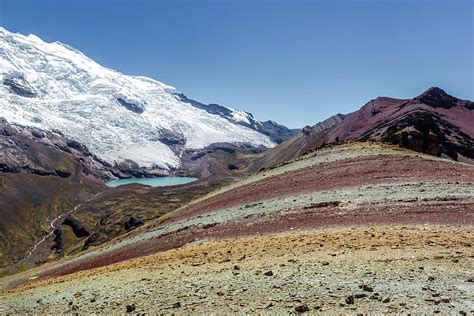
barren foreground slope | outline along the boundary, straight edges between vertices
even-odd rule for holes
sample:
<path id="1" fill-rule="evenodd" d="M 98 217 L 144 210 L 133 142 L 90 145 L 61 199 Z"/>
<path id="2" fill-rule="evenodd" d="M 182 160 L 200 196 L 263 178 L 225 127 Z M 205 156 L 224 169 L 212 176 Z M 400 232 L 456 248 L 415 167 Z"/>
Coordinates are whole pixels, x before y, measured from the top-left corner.
<path id="1" fill-rule="evenodd" d="M 152 224 L 139 228 L 129 235 L 77 256 L 0 280 L 3 290 L 0 296 L 0 312 L 156 312 L 179 313 L 262 312 L 373 311 L 398 313 L 410 311 L 432 313 L 438 311 L 449 313 L 474 311 L 474 258 L 472 247 L 474 240 L 474 166 L 372 143 L 351 143 L 319 150 L 271 170 L 266 170 L 199 199 Z"/>

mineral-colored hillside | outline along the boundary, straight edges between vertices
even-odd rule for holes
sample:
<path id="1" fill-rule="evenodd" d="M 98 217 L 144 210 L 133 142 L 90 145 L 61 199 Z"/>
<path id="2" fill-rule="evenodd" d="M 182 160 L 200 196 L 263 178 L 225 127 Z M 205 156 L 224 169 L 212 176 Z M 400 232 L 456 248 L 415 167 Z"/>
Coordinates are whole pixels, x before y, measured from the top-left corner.
<path id="1" fill-rule="evenodd" d="M 363 141 L 370 140 L 393 144 L 416 151 L 470 163 L 474 163 L 474 102 L 467 100 L 462 100 L 448 94 L 440 88 L 432 87 L 413 99 L 398 99 L 387 97 L 379 97 L 368 102 L 358 110 L 347 115 L 338 114 L 311 127 L 307 126 L 299 134 L 278 146 L 268 150 L 255 158 L 248 169 L 255 171 L 274 166 L 326 144 L 342 141 L 355 140 Z"/>
<path id="2" fill-rule="evenodd" d="M 474 265 L 472 252 L 474 216 L 474 166 L 375 143 L 366 142 L 345 144 L 320 149 L 272 169 L 268 169 L 215 191 L 120 238 L 75 256 L 9 277 L 1 279 L 0 311 L 61 313 L 122 312 L 208 313 L 217 311 L 259 313 L 317 312 L 326 311 L 356 313 L 370 310 L 376 312 L 467 313 L 474 309 Z"/>

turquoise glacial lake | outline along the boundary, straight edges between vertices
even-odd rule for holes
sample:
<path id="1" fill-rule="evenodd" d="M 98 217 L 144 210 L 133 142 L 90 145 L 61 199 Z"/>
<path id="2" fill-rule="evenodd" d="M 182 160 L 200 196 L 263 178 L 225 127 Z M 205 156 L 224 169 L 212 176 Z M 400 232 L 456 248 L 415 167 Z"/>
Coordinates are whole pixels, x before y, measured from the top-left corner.
<path id="1" fill-rule="evenodd" d="M 116 187 L 124 185 L 136 183 L 150 186 L 155 187 L 160 187 L 177 185 L 186 184 L 198 180 L 197 178 L 189 177 L 159 177 L 155 178 L 139 178 L 119 179 L 113 180 L 106 183 L 107 186 L 112 187 Z"/>

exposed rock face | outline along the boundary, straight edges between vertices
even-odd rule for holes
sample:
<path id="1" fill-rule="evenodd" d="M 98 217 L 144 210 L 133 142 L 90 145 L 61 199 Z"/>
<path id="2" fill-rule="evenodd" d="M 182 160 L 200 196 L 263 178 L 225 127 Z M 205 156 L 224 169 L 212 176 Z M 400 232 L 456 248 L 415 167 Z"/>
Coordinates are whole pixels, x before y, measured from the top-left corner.
<path id="1" fill-rule="evenodd" d="M 28 85 L 25 81 L 20 78 L 5 78 L 3 81 L 3 85 L 7 86 L 12 92 L 20 96 L 30 98 L 36 97 L 36 94 L 32 88 L 28 86 Z"/>
<path id="2" fill-rule="evenodd" d="M 177 93 L 176 95 L 181 101 L 186 102 L 197 108 L 207 111 L 208 113 L 220 116 L 228 120 L 233 123 L 248 127 L 270 137 L 275 142 L 279 144 L 288 139 L 296 135 L 299 131 L 299 129 L 290 129 L 271 120 L 265 121 L 259 121 L 255 119 L 251 113 L 244 111 L 239 111 L 240 117 L 235 117 L 236 111 L 232 109 L 216 104 L 204 104 L 189 98 L 185 95 L 181 93 Z"/>
<path id="3" fill-rule="evenodd" d="M 169 172 L 161 169 L 157 168 L 140 167 L 135 161 L 126 159 L 114 165 L 114 169 L 118 170 L 119 173 L 117 175 L 118 178 L 128 178 L 132 177 L 143 178 L 165 176 L 169 174 Z"/>
<path id="4" fill-rule="evenodd" d="M 70 226 L 74 233 L 76 237 L 80 238 L 85 237 L 90 235 L 90 234 L 87 230 L 78 220 L 74 218 L 69 216 L 63 221 L 63 225 L 65 225 Z"/>
<path id="5" fill-rule="evenodd" d="M 410 103 L 415 104 L 419 103 L 428 105 L 435 108 L 442 107 L 440 108 L 450 109 L 457 106 L 466 107 L 472 110 L 474 106 L 474 102 L 469 101 L 465 100 L 461 100 L 455 97 L 448 95 L 445 91 L 441 89 L 436 87 L 432 87 L 427 90 L 419 96 L 413 99 Z"/>
<path id="6" fill-rule="evenodd" d="M 124 229 L 127 231 L 132 230 L 138 227 L 143 225 L 144 223 L 142 220 L 138 219 L 134 216 L 131 216 L 124 224 Z"/>
<path id="7" fill-rule="evenodd" d="M 182 133 L 178 130 L 162 129 L 160 129 L 159 134 L 159 141 L 168 146 L 173 152 L 179 156 L 180 156 L 183 151 L 185 148 L 186 143 L 186 139 Z"/>
<path id="8" fill-rule="evenodd" d="M 373 140 L 396 144 L 409 149 L 437 156 L 447 156 L 454 160 L 460 160 L 474 163 L 474 103 L 467 100 L 461 100 L 450 95 L 438 88 L 430 88 L 419 96 L 409 100 L 380 97 L 370 101 L 357 111 L 346 115 L 339 114 L 311 127 L 307 126 L 296 136 L 274 148 L 270 149 L 254 159 L 249 167 L 253 172 L 283 163 L 302 154 L 329 143 L 352 140 Z"/>
<path id="9" fill-rule="evenodd" d="M 93 155 L 82 145 L 54 132 L 47 132 L 32 128 L 10 125 L 4 119 L 0 119 L 0 231 L 0 271 L 20 261 L 40 238 L 49 232 L 50 224 L 57 216 L 72 210 L 81 201 L 107 188 L 100 179 L 112 178 L 115 172 L 112 167 L 103 162 Z M 63 251 L 63 231 L 59 230 L 54 233 L 54 251 L 60 255 Z M 35 257 L 35 262 L 43 260 Z"/>
<path id="10" fill-rule="evenodd" d="M 459 155 L 470 158 L 474 158 L 474 140 L 454 125 L 447 122 L 440 116 L 430 112 L 417 112 L 406 115 L 390 125 L 384 132 L 379 135 L 368 134 L 360 139 L 380 139 L 385 142 L 401 145 L 402 147 L 436 156 L 446 156 L 458 161 Z"/>
<path id="11" fill-rule="evenodd" d="M 117 178 L 142 177 L 151 177 L 167 175 L 169 173 L 159 168 L 151 167 L 141 167 L 133 161 L 129 160 L 125 160 L 113 166 L 91 153 L 86 146 L 74 140 L 68 138 L 57 132 L 44 131 L 36 128 L 11 125 L 4 119 L 0 118 L 0 160 L 0 171 L 17 173 L 23 171 L 45 176 L 52 175 L 62 177 L 69 177 L 71 172 L 60 166 L 53 168 L 51 164 L 53 160 L 50 153 L 57 155 L 61 153 L 67 154 L 80 163 L 84 168 L 83 172 L 93 177 L 105 180 Z"/>
<path id="12" fill-rule="evenodd" d="M 144 110 L 144 106 L 139 104 L 128 101 L 122 98 L 118 97 L 117 100 L 120 105 L 133 112 L 139 114 L 143 113 L 145 109 Z"/>
<path id="13" fill-rule="evenodd" d="M 267 121 L 261 122 L 261 124 L 256 126 L 256 130 L 268 136 L 278 144 L 279 144 L 289 139 L 297 134 L 301 130 L 297 129 L 290 129 L 273 121 L 269 120 Z"/>
<path id="14" fill-rule="evenodd" d="M 317 135 L 323 131 L 326 130 L 330 129 L 340 124 L 346 116 L 347 115 L 337 114 L 333 116 L 319 123 L 318 123 L 311 127 L 310 126 L 306 126 L 302 131 L 305 136 L 310 136 Z"/>
<path id="15" fill-rule="evenodd" d="M 73 159 L 81 163 L 84 168 L 83 172 L 94 177 L 104 179 L 113 178 L 119 173 L 106 163 L 90 153 L 85 146 L 56 133 L 43 131 L 35 128 L 15 126 L 9 125 L 4 119 L 0 118 L 0 171 L 13 173 L 24 172 L 28 172 L 39 175 L 47 176 L 51 175 L 65 178 L 70 177 L 72 173 L 67 166 L 58 163 L 58 157 L 62 155 L 68 155 Z"/>

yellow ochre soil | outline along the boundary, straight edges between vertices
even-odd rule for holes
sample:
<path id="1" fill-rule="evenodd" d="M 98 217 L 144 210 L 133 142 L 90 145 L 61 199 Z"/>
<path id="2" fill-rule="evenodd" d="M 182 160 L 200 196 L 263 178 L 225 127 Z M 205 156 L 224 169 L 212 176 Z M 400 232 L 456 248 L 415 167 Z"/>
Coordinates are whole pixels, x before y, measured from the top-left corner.
<path id="1" fill-rule="evenodd" d="M 32 280 L 24 287 L 0 291 L 0 313 L 12 312 L 45 313 L 148 313 L 185 314 L 260 313 L 269 314 L 310 312 L 365 313 L 369 312 L 392 313 L 442 313 L 447 314 L 472 313 L 474 309 L 474 231 L 472 226 L 420 226 L 372 226 L 328 228 L 306 231 L 291 231 L 286 233 L 231 239 L 202 241 L 189 244 L 181 248 L 96 269 L 38 282 Z"/>

